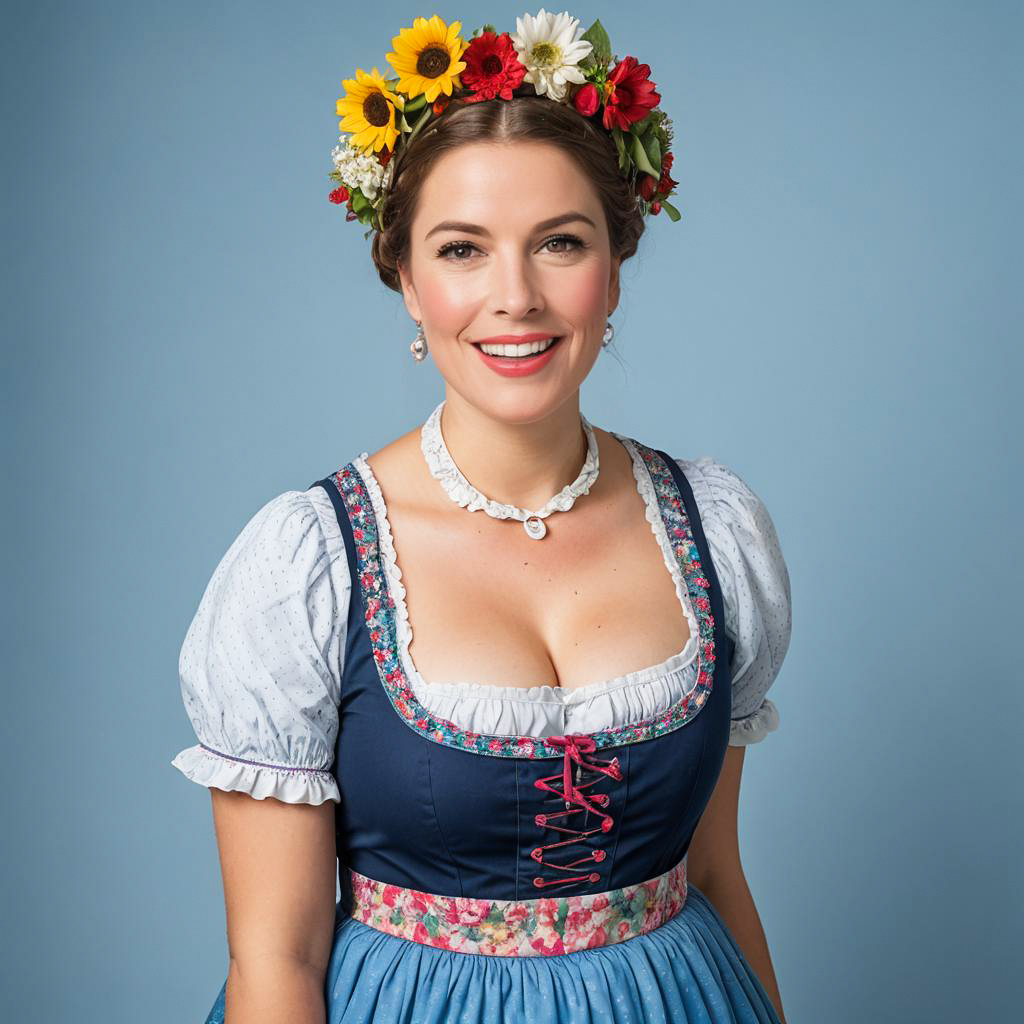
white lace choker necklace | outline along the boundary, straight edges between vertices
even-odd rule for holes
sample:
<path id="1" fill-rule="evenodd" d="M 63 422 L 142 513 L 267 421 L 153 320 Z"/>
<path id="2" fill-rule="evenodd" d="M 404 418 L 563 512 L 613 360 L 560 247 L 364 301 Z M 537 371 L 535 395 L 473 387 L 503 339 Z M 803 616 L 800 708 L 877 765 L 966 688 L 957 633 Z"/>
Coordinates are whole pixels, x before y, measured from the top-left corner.
<path id="1" fill-rule="evenodd" d="M 599 472 L 599 458 L 597 441 L 590 423 L 581 413 L 581 423 L 587 438 L 588 452 L 579 476 L 535 512 L 490 500 L 468 482 L 456 465 L 444 441 L 440 426 L 441 413 L 445 403 L 443 399 L 421 428 L 421 448 L 431 473 L 455 503 L 471 511 L 482 510 L 495 519 L 515 519 L 521 521 L 528 536 L 536 540 L 542 539 L 548 531 L 544 519 L 552 513 L 571 509 L 577 498 L 588 493 L 597 479 Z"/>

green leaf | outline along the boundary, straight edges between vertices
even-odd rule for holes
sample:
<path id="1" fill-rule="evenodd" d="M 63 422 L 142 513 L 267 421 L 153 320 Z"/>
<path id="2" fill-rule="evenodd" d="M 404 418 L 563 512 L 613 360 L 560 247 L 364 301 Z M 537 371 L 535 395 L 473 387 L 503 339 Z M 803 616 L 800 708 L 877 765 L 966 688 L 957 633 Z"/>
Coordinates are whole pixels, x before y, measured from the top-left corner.
<path id="1" fill-rule="evenodd" d="M 598 18 L 580 37 L 593 45 L 592 55 L 599 61 L 608 61 L 611 57 L 611 46 L 608 34 Z"/>
<path id="2" fill-rule="evenodd" d="M 662 153 L 660 143 L 656 131 L 652 129 L 644 136 L 640 138 L 652 166 L 659 169 L 655 176 L 660 177 L 660 170 L 662 163 Z"/>
<path id="3" fill-rule="evenodd" d="M 629 127 L 630 132 L 638 136 L 642 136 L 647 130 L 651 124 L 653 119 L 653 111 L 639 120 L 632 123 Z"/>
<path id="4" fill-rule="evenodd" d="M 407 140 L 406 144 L 410 143 L 429 120 L 431 120 L 433 113 L 433 108 L 431 104 L 424 111 L 418 119 Z"/>
<path id="5" fill-rule="evenodd" d="M 680 212 L 670 203 L 664 199 L 659 200 L 661 207 L 669 216 L 672 221 L 678 221 L 681 216 Z"/>
<path id="6" fill-rule="evenodd" d="M 630 154 L 639 170 L 649 174 L 656 179 L 660 178 L 660 171 L 652 166 L 647 154 L 641 141 L 638 137 L 633 136 L 630 150 Z"/>
<path id="7" fill-rule="evenodd" d="M 421 93 L 413 99 L 405 101 L 404 108 L 404 112 L 409 113 L 414 112 L 424 106 L 426 102 L 425 93 Z"/>
<path id="8" fill-rule="evenodd" d="M 352 208 L 354 213 L 359 214 L 370 205 L 369 201 L 358 188 L 351 191 Z"/>
<path id="9" fill-rule="evenodd" d="M 620 170 L 625 171 L 628 167 L 628 158 L 626 152 L 625 144 L 621 130 L 617 128 L 613 128 L 611 133 L 618 153 Z"/>

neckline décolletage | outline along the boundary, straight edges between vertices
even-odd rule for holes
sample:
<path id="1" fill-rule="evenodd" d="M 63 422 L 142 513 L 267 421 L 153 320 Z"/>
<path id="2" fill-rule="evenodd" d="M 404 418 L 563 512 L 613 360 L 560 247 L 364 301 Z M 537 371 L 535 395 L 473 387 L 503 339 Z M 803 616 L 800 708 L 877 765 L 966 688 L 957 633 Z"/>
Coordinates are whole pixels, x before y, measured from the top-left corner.
<path id="1" fill-rule="evenodd" d="M 645 505 L 646 517 L 662 553 L 664 563 L 673 581 L 678 601 L 687 620 L 690 635 L 683 648 L 660 663 L 643 667 L 612 678 L 588 683 L 569 689 L 544 683 L 526 687 L 482 683 L 467 681 L 435 682 L 427 680 L 416 667 L 410 651 L 413 635 L 406 599 L 406 594 L 382 489 L 368 461 L 369 453 L 364 450 L 352 462 L 366 484 L 378 528 L 381 562 L 395 605 L 397 632 L 397 652 L 406 673 L 415 686 L 433 694 L 536 704 L 553 704 L 564 707 L 579 704 L 613 691 L 642 685 L 691 672 L 696 665 L 698 624 L 668 538 L 649 471 L 629 438 L 614 431 L 609 431 L 626 449 L 631 459 L 637 488 Z"/>

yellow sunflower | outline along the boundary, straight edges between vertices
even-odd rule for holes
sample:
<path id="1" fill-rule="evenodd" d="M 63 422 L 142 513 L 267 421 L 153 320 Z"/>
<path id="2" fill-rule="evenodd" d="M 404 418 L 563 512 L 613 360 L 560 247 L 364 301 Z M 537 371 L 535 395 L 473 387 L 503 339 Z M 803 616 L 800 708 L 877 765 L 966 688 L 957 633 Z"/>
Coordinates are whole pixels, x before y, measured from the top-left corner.
<path id="1" fill-rule="evenodd" d="M 413 28 L 404 28 L 393 40 L 394 52 L 386 54 L 386 60 L 393 66 L 399 77 L 397 89 L 411 99 L 423 93 L 427 102 L 433 103 L 441 92 L 450 97 L 454 87 L 461 87 L 460 74 L 467 66 L 460 58 L 470 43 L 458 37 L 462 22 L 454 21 L 449 27 L 436 14 L 428 20 L 421 17 L 415 18 Z"/>
<path id="2" fill-rule="evenodd" d="M 396 126 L 396 108 L 400 111 L 404 109 L 404 98 L 391 90 L 375 66 L 369 75 L 361 69 L 356 70 L 356 79 L 342 80 L 347 95 L 337 100 L 336 111 L 338 116 L 343 118 L 339 123 L 340 130 L 352 133 L 352 144 L 363 149 L 371 147 L 375 153 L 385 146 L 392 152 L 400 130 Z"/>

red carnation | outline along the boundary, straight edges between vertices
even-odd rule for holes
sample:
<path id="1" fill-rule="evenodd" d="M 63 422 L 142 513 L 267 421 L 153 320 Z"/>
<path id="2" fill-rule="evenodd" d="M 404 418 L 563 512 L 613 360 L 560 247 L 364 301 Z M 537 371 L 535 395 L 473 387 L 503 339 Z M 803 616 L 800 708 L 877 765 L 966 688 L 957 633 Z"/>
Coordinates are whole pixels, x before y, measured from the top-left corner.
<path id="1" fill-rule="evenodd" d="M 652 200 L 659 189 L 659 183 L 653 176 L 643 173 L 640 177 L 639 182 L 638 191 L 642 198 L 648 201 Z"/>
<path id="2" fill-rule="evenodd" d="M 595 84 L 588 82 L 579 89 L 573 98 L 573 102 L 576 109 L 580 114 L 586 117 L 592 116 L 598 109 L 600 98 L 598 90 Z"/>
<path id="3" fill-rule="evenodd" d="M 329 193 L 328 197 L 331 202 L 336 204 L 340 204 L 348 200 L 349 196 L 349 191 L 344 187 L 338 187 Z"/>
<path id="4" fill-rule="evenodd" d="M 673 153 L 669 152 L 664 155 L 662 164 L 660 181 L 658 183 L 657 192 L 663 196 L 667 196 L 679 183 L 670 177 L 669 173 L 674 159 Z"/>
<path id="5" fill-rule="evenodd" d="M 472 91 L 472 95 L 465 98 L 466 103 L 479 102 L 499 97 L 506 100 L 513 99 L 513 90 L 521 84 L 526 73 L 526 68 L 519 60 L 510 36 L 507 32 L 500 35 L 490 32 L 484 32 L 469 43 L 461 58 L 468 65 L 461 73 L 461 81 Z"/>
<path id="6" fill-rule="evenodd" d="M 636 58 L 628 56 L 620 61 L 608 77 L 603 123 L 606 129 L 619 128 L 625 131 L 632 124 L 644 118 L 662 99 L 656 91 L 656 84 L 649 80 L 650 68 L 648 64 L 638 64 Z"/>

